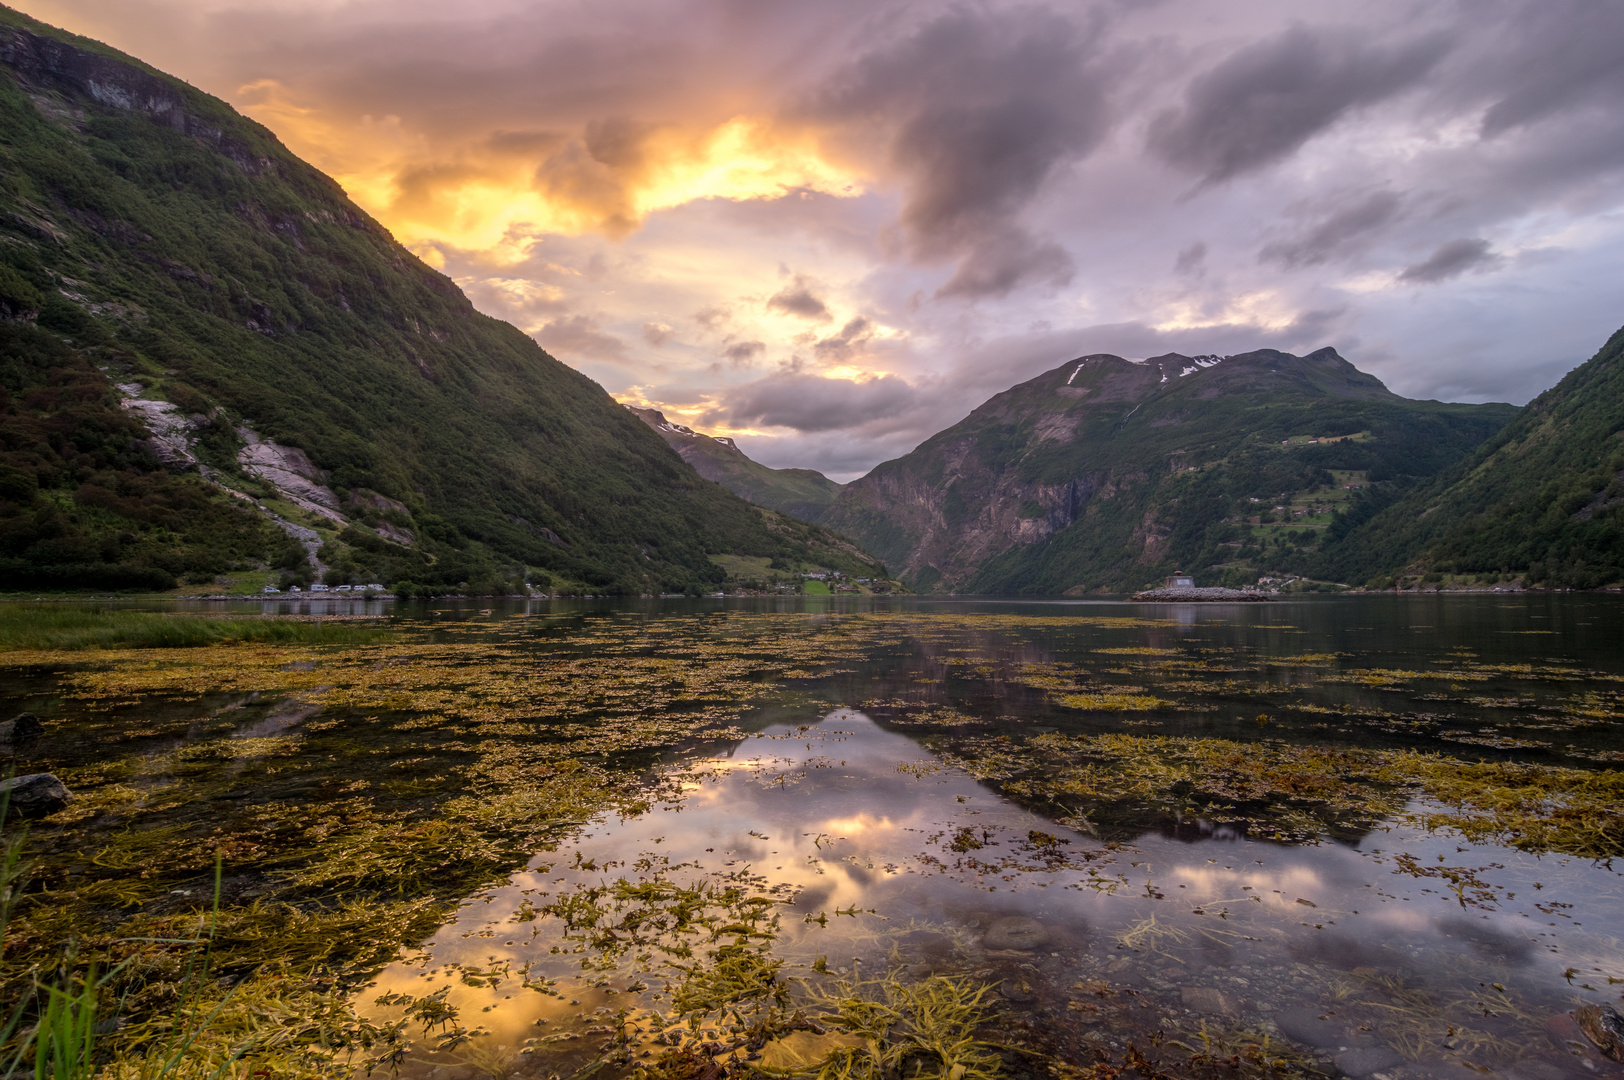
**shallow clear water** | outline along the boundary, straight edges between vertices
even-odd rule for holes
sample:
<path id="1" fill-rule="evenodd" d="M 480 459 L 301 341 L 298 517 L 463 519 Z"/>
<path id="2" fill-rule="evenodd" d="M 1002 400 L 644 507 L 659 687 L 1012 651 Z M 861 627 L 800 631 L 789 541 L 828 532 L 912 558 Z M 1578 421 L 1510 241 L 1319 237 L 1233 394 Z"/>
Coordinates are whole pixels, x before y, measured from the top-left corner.
<path id="1" fill-rule="evenodd" d="M 1123 717 L 1062 709 L 959 660 L 1004 670 L 1011 662 L 1118 665 L 1133 648 L 1181 668 L 1161 676 L 1239 679 L 1266 693 L 1271 737 L 1353 745 L 1402 745 L 1572 763 L 1617 759 L 1618 603 L 1610 598 L 1477 597 L 1311 601 L 1255 607 L 1128 608 L 1097 605 L 913 604 L 898 609 L 967 616 L 960 624 L 903 628 L 842 673 L 804 683 L 810 697 L 832 702 L 758 716 L 754 736 L 671 764 L 683 789 L 638 818 L 600 822 L 502 887 L 474 898 L 431 945 L 381 976 L 379 990 L 418 993 L 444 985 L 516 1070 L 566 1074 L 596 1057 L 617 1013 L 670 1009 L 660 978 L 626 961 L 615 971 L 582 973 L 578 942 L 555 917 L 520 922 L 530 907 L 616 880 L 729 881 L 752 875 L 786 902 L 774 951 L 800 976 L 821 956 L 832 972 L 964 975 L 998 985 L 1003 1024 L 1080 1063 L 1137 1042 L 1261 1032 L 1347 1075 L 1552 1077 L 1614 1070 L 1563 1018 L 1577 1003 L 1619 998 L 1608 976 L 1624 977 L 1624 889 L 1611 865 L 1557 855 L 1539 856 L 1388 823 L 1338 842 L 1281 845 L 1196 819 L 1107 842 L 1016 805 L 919 746 L 932 707 L 999 727 L 1257 738 L 1258 694 L 1207 696 L 1200 712 L 1174 708 Z M 1156 626 L 978 626 L 976 615 L 1141 616 Z M 1409 672 L 1394 685 L 1325 682 L 1326 670 L 1274 665 L 1307 654 L 1338 653 L 1335 670 Z M 527 991 L 513 978 L 474 988 L 460 976 L 496 965 L 555 980 L 562 999 Z M 1576 723 L 1562 708 L 1598 700 L 1609 719 Z M 421 1069 L 465 1061 L 454 1054 L 419 1057 Z M 1473 667 L 1473 682 L 1447 678 Z"/>
<path id="2" fill-rule="evenodd" d="M 688 650 L 708 635 L 772 653 L 815 633 L 826 658 L 799 656 L 717 741 L 674 745 L 644 761 L 651 795 L 646 813 L 593 822 L 502 884 L 471 897 L 433 940 L 384 970 L 360 1001 L 381 1018 L 399 1013 L 379 995 L 444 993 L 476 1038 L 438 1053 L 427 1039 L 400 1065 L 404 1075 L 571 1075 L 635 1025 L 632 1054 L 656 1054 L 688 961 L 637 928 L 658 907 L 627 898 L 639 887 L 733 886 L 774 903 L 754 912 L 784 976 L 823 986 L 843 976 L 965 977 L 994 986 L 994 1030 L 1081 1066 L 1134 1047 L 1208 1051 L 1220 1061 L 1237 1042 L 1268 1037 L 1271 1052 L 1352 1076 L 1551 1079 L 1622 1072 L 1586 1043 L 1567 1013 L 1583 1002 L 1617 1001 L 1624 976 L 1624 885 L 1611 862 L 1524 851 L 1422 828 L 1402 816 L 1323 830 L 1314 842 L 1279 843 L 1258 825 L 1162 807 L 1090 821 L 1060 792 L 1011 798 L 951 761 L 980 762 L 1000 736 L 1135 734 L 1288 746 L 1418 749 L 1464 758 L 1596 769 L 1624 762 L 1624 603 L 1612 596 L 1322 597 L 1239 606 L 895 600 L 488 602 L 407 607 L 350 600 L 256 601 L 267 614 L 379 614 L 442 625 L 446 642 L 504 642 L 510 662 L 545 668 L 578 660 Z M 254 738 L 297 730 L 320 712 L 292 698 L 246 702 L 237 734 Z M 583 896 L 597 908 L 596 923 L 569 926 L 562 916 Z M 17 684 L 13 704 L 49 703 L 49 684 Z M 506 703 L 508 723 L 527 723 L 523 700 Z"/>
<path id="3" fill-rule="evenodd" d="M 1624 948 L 1615 936 L 1624 907 L 1615 874 L 1587 862 L 1460 845 L 1440 837 L 1380 829 L 1353 845 L 1284 846 L 1215 831 L 1200 839 L 1148 835 L 1113 850 L 1000 799 L 957 770 L 936 770 L 909 737 L 885 730 L 858 711 L 837 708 L 808 728 L 775 725 L 704 763 L 681 797 L 634 819 L 601 823 L 500 888 L 471 901 L 422 954 L 385 972 L 378 990 L 417 993 L 451 984 L 451 999 L 516 1056 L 531 1041 L 536 1071 L 566 1073 L 597 1056 L 607 1018 L 625 1008 L 663 1007 L 653 988 L 630 1001 L 635 972 L 585 977 L 558 920 L 516 922 L 521 907 L 607 880 L 648 878 L 652 869 L 679 883 L 752 875 L 788 890 L 778 951 L 803 975 L 820 955 L 834 971 L 901 969 L 907 977 L 965 975 L 999 984 L 1009 1025 L 1035 1024 L 1056 1049 L 1090 1062 L 1092 1048 L 1211 1028 L 1274 1031 L 1355 1075 L 1441 1075 L 1494 1058 L 1532 1077 L 1584 1064 L 1549 1039 L 1545 1024 L 1580 1000 L 1613 996 L 1604 974 L 1624 974 Z M 1495 900 L 1464 906 L 1452 891 L 1394 869 L 1397 850 L 1429 865 L 1470 866 Z M 565 999 L 542 997 L 507 978 L 493 987 L 467 987 L 461 973 L 504 964 L 557 980 Z M 959 853 L 950 844 L 964 827 L 986 846 Z M 1061 841 L 1037 846 L 1026 838 L 1036 829 Z M 422 1059 L 455 1064 L 456 1054 Z"/>

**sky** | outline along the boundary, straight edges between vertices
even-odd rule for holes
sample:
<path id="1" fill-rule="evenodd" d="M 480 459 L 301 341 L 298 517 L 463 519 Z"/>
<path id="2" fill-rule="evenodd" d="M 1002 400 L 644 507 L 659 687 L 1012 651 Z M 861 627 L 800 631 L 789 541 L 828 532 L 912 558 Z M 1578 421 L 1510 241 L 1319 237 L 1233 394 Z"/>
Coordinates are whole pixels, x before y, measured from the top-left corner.
<path id="1" fill-rule="evenodd" d="M 328 174 L 415 253 L 456 280 L 480 310 L 513 323 L 624 402 L 654 407 L 775 467 L 809 467 L 846 482 L 962 418 L 990 395 L 1080 355 L 1230 354 L 1266 347 L 1301 353 L 1328 346 L 1407 397 L 1524 403 L 1592 354 L 1624 320 L 1624 5 L 1614 0 L 1369 0 L 1357 5 L 1299 0 L 1078 0 L 1060 5 L 849 0 L 11 0 L 34 17 L 103 40 L 230 102 Z"/>

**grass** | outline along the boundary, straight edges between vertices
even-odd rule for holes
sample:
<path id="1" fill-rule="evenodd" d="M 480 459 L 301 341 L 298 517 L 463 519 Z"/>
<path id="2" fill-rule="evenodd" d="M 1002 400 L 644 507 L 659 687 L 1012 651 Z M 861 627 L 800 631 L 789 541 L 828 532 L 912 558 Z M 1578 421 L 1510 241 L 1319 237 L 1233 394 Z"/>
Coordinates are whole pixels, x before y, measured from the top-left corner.
<path id="1" fill-rule="evenodd" d="M 378 643 L 390 633 L 380 628 L 327 621 L 312 622 L 287 618 L 231 618 L 104 609 L 98 606 L 0 604 L 0 651 L 66 651 L 141 648 L 181 648 L 240 642 L 287 644 L 364 645 Z"/>

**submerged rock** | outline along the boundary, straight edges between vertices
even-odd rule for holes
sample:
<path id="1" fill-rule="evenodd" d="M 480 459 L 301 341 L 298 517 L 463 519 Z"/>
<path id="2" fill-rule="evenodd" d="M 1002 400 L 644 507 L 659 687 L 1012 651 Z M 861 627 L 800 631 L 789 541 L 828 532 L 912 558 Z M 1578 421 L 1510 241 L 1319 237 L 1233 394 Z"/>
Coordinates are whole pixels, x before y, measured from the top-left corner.
<path id="1" fill-rule="evenodd" d="M 1337 1067 L 1344 1073 L 1352 1077 L 1364 1077 L 1402 1064 L 1404 1060 L 1400 1054 L 1388 1047 L 1367 1047 L 1350 1049 L 1336 1055 L 1334 1060 Z"/>
<path id="2" fill-rule="evenodd" d="M 44 727 L 35 714 L 24 711 L 11 720 L 0 722 L 0 743 L 10 743 L 36 737 L 44 733 Z"/>
<path id="3" fill-rule="evenodd" d="M 983 947 L 990 950 L 1034 950 L 1046 944 L 1050 937 L 1049 931 L 1040 923 L 1033 919 L 1021 916 L 1007 916 L 992 922 L 982 939 Z"/>
<path id="4" fill-rule="evenodd" d="M 1330 1013 L 1316 1006 L 1307 1006 L 1285 1010 L 1275 1014 L 1273 1018 L 1278 1029 L 1289 1038 L 1299 1043 L 1315 1048 L 1334 1047 L 1342 1042 L 1345 1025 Z"/>
<path id="5" fill-rule="evenodd" d="M 1609 1004 L 1588 1003 L 1575 1010 L 1573 1016 L 1584 1036 L 1612 1061 L 1624 1063 L 1624 1018 Z"/>
<path id="6" fill-rule="evenodd" d="M 55 775 L 48 773 L 41 773 L 14 777 L 0 782 L 0 799 L 9 796 L 9 810 L 27 818 L 41 818 L 57 812 L 66 807 L 75 797 Z"/>
<path id="7" fill-rule="evenodd" d="M 1035 1000 L 1037 996 L 1037 992 L 1032 983 L 1025 977 L 1018 976 L 1005 980 L 1000 987 L 1000 992 L 1007 999 L 1015 1003 L 1029 1003 Z"/>
<path id="8" fill-rule="evenodd" d="M 1212 987 L 1190 986 L 1182 986 L 1181 991 L 1181 1000 L 1184 1007 L 1199 1013 L 1238 1016 L 1240 1012 L 1238 1004 L 1222 991 Z"/>

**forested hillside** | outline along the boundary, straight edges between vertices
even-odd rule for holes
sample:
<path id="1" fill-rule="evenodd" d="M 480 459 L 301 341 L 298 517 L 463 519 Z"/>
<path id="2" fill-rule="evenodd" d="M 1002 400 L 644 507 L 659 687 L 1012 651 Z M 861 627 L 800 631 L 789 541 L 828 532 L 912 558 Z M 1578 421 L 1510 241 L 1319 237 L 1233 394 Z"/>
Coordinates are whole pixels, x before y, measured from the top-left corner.
<path id="1" fill-rule="evenodd" d="M 825 520 L 882 557 L 917 589 L 1037 594 L 1137 589 L 1177 569 L 1194 572 L 1202 584 L 1248 584 L 1272 570 L 1299 565 L 1320 549 L 1340 509 L 1370 487 L 1402 487 L 1440 475 L 1507 423 L 1518 411 L 1509 405 L 1461 405 L 1403 399 L 1329 349 L 1301 357 L 1269 350 L 1225 357 L 1168 355 L 1137 362 L 1101 353 L 1073 360 L 989 400 L 961 422 L 846 487 Z"/>
<path id="2" fill-rule="evenodd" d="M 267 566 L 299 580 L 414 582 L 421 591 L 510 591 L 523 583 L 633 593 L 708 587 L 723 577 L 711 555 L 732 554 L 878 570 L 823 531 L 749 504 L 696 475 L 659 438 L 588 378 L 550 357 L 518 329 L 477 313 L 454 283 L 412 256 L 325 176 L 292 156 L 270 132 L 215 99 L 117 52 L 0 8 L 0 527 L 0 589 L 149 587 Z"/>
<path id="3" fill-rule="evenodd" d="M 627 406 L 699 473 L 753 503 L 811 522 L 820 521 L 843 487 L 819 472 L 809 469 L 773 469 L 750 459 L 731 439 L 714 437 L 671 422 L 658 410 Z"/>
<path id="4" fill-rule="evenodd" d="M 1431 483 L 1374 490 L 1335 525 L 1322 554 L 1304 565 L 1320 576 L 1385 586 L 1397 580 L 1525 581 L 1530 584 L 1585 589 L 1624 582 L 1624 330 L 1618 332 L 1588 361 L 1531 402 L 1521 414 L 1456 468 Z"/>

